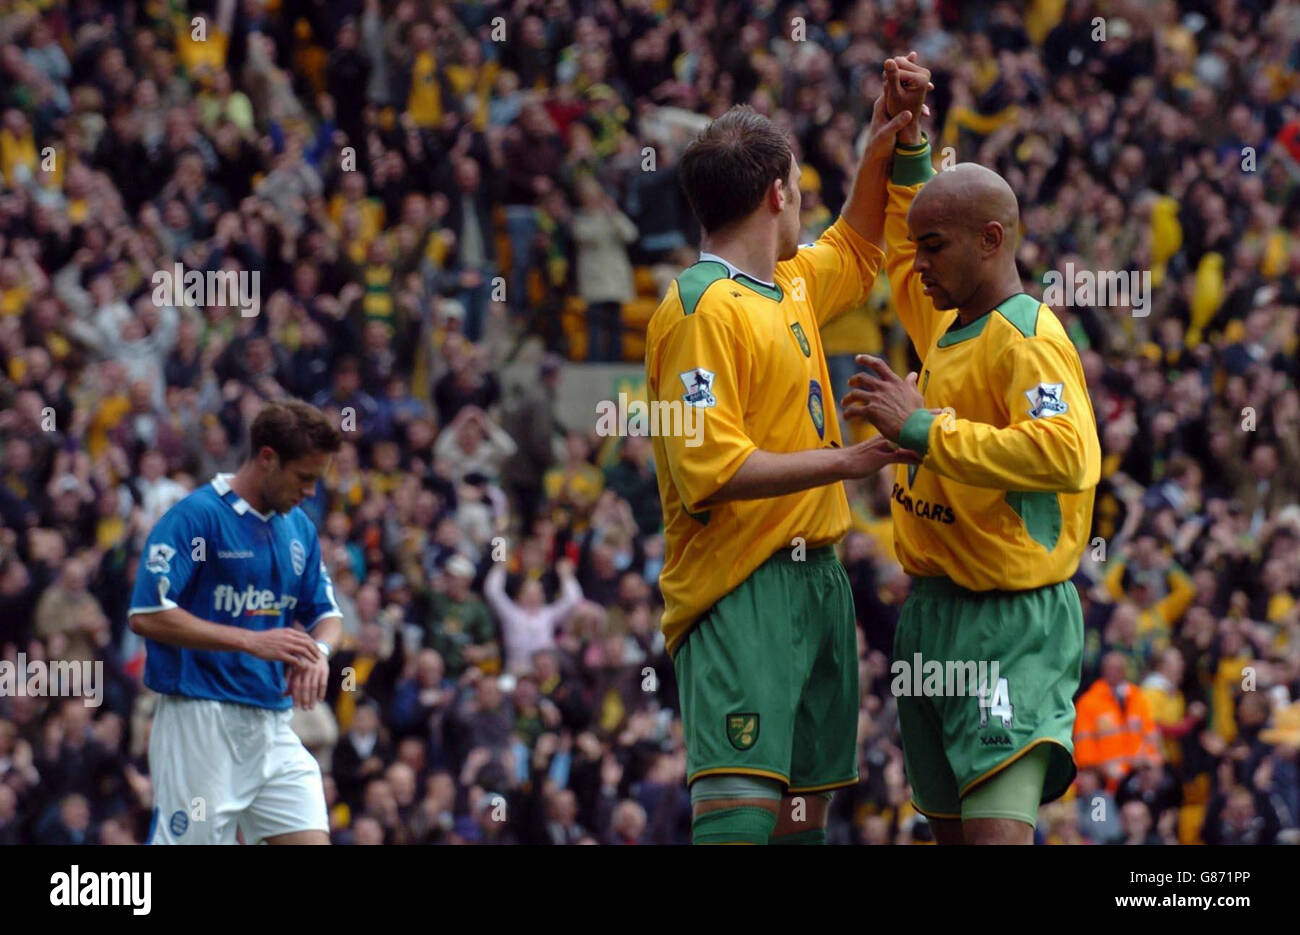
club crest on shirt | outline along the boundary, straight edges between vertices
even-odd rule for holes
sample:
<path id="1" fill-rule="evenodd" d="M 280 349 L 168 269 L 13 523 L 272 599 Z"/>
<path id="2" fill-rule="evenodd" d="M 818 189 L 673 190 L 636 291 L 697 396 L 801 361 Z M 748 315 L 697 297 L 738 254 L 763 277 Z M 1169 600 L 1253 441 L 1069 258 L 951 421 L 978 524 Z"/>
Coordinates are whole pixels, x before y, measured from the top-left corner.
<path id="1" fill-rule="evenodd" d="M 712 387 L 716 373 L 697 367 L 679 374 L 687 391 L 681 398 L 689 405 L 699 408 L 709 408 L 715 406 L 717 400 L 712 391 Z"/>
<path id="2" fill-rule="evenodd" d="M 146 561 L 146 567 L 153 574 L 165 574 L 170 572 L 170 559 L 176 555 L 176 549 L 164 543 L 156 543 L 150 545 Z"/>
<path id="3" fill-rule="evenodd" d="M 799 322 L 795 322 L 790 326 L 799 346 L 805 357 L 810 357 L 811 353 L 810 345 L 806 335 Z"/>
<path id="4" fill-rule="evenodd" d="M 809 414 L 820 438 L 824 438 L 825 421 L 823 400 L 821 387 L 817 381 L 813 379 L 810 383 L 808 403 Z"/>
<path id="5" fill-rule="evenodd" d="M 290 545 L 290 554 L 292 564 L 295 574 L 301 576 L 305 570 L 306 560 L 306 553 L 305 548 L 299 540 L 293 539 Z"/>
<path id="6" fill-rule="evenodd" d="M 189 816 L 184 810 L 177 810 L 171 816 L 169 822 L 169 826 L 173 835 L 180 838 L 187 831 L 189 824 Z"/>
<path id="7" fill-rule="evenodd" d="M 755 713 L 734 713 L 728 715 L 726 719 L 726 730 L 728 739 L 734 748 L 742 751 L 752 748 L 757 739 L 759 731 L 759 715 Z"/>
<path id="8" fill-rule="evenodd" d="M 1062 399 L 1064 383 L 1040 383 L 1033 389 L 1024 392 L 1031 404 L 1029 414 L 1034 418 L 1040 418 L 1051 417 L 1068 412 L 1068 404 Z"/>

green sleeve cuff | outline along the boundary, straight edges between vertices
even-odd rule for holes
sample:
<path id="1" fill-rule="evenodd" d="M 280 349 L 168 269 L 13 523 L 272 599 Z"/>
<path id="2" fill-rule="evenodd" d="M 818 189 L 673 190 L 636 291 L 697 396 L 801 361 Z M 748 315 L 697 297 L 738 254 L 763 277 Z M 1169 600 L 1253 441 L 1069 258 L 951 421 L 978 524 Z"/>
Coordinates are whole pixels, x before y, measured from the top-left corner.
<path id="1" fill-rule="evenodd" d="M 909 144 L 900 142 L 896 142 L 895 149 L 898 153 L 913 154 L 924 150 L 929 144 L 928 134 L 922 131 L 922 139 L 920 143 L 914 144 Z"/>
<path id="2" fill-rule="evenodd" d="M 918 408 L 912 412 L 904 424 L 900 436 L 900 446 L 915 452 L 923 457 L 927 454 L 929 445 L 928 438 L 935 415 L 925 408 Z"/>
<path id="3" fill-rule="evenodd" d="M 928 138 L 923 138 L 923 142 L 916 147 L 896 144 L 891 179 L 893 184 L 909 187 L 924 183 L 935 174 L 932 163 L 930 147 Z"/>

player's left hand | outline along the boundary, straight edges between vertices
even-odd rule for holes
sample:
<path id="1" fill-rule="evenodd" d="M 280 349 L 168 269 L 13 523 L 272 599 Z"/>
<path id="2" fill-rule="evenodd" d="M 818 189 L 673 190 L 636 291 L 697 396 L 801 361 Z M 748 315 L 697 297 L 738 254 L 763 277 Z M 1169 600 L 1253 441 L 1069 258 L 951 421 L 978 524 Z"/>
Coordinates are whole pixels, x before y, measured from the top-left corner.
<path id="1" fill-rule="evenodd" d="M 872 159 L 889 160 L 893 155 L 897 134 L 915 118 L 912 111 L 904 110 L 891 118 L 887 115 L 885 94 L 877 98 L 873 107 L 872 119 L 868 128 L 863 153 L 863 160 L 868 161 Z"/>
<path id="2" fill-rule="evenodd" d="M 895 444 L 899 442 L 904 423 L 916 409 L 925 408 L 924 400 L 916 387 L 917 373 L 910 373 L 905 381 L 894 373 L 884 360 L 870 355 L 858 355 L 855 359 L 857 364 L 868 369 L 853 375 L 848 382 L 853 389 L 840 401 L 847 419 L 866 419 L 886 438 Z"/>
<path id="3" fill-rule="evenodd" d="M 328 660 L 322 654 L 314 661 L 305 665 L 294 665 L 290 667 L 287 680 L 288 686 L 284 694 L 291 695 L 295 706 L 305 710 L 312 710 L 317 703 L 324 700 L 328 684 L 329 672 Z"/>

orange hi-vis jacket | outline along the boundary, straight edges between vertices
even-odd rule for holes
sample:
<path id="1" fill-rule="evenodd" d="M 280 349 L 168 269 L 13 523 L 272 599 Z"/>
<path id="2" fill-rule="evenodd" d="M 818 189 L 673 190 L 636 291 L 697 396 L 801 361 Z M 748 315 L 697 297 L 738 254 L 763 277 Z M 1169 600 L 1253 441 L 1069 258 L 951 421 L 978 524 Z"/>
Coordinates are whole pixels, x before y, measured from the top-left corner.
<path id="1" fill-rule="evenodd" d="M 1074 736 L 1075 758 L 1078 769 L 1099 768 L 1105 773 L 1108 788 L 1113 791 L 1139 760 L 1148 759 L 1156 763 L 1163 761 L 1159 736 L 1148 701 L 1136 685 L 1126 682 L 1127 690 L 1123 703 L 1105 680 L 1100 678 L 1079 698 Z"/>

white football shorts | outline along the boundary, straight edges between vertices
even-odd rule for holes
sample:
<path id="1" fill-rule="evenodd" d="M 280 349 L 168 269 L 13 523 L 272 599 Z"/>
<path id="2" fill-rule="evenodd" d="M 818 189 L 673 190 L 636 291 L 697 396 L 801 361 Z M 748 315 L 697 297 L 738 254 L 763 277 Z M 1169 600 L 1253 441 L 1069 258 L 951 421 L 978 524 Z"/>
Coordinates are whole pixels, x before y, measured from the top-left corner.
<path id="1" fill-rule="evenodd" d="M 235 844 L 238 829 L 245 844 L 259 844 L 269 837 L 303 830 L 329 831 L 320 767 L 290 727 L 292 709 L 279 711 L 211 700 L 161 695 L 153 719 L 148 753 L 155 802 L 148 844 Z"/>

